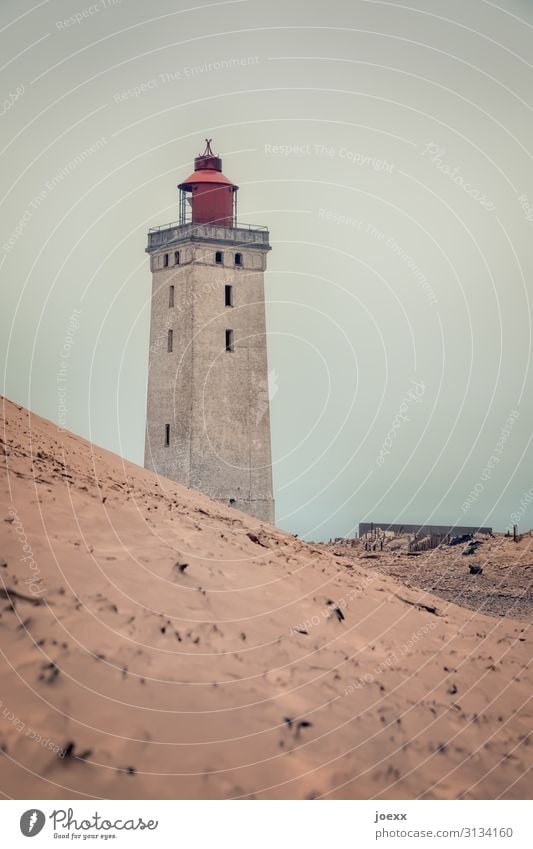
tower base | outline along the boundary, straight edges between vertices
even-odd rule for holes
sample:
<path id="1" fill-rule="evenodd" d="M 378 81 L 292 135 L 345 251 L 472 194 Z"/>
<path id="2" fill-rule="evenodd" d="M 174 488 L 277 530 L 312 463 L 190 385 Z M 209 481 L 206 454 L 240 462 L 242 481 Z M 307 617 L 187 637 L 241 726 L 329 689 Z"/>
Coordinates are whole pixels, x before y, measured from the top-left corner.
<path id="1" fill-rule="evenodd" d="M 221 499 L 216 499 L 235 509 L 245 513 L 263 522 L 273 525 L 275 524 L 275 501 L 272 499 L 247 499 L 226 501 Z"/>

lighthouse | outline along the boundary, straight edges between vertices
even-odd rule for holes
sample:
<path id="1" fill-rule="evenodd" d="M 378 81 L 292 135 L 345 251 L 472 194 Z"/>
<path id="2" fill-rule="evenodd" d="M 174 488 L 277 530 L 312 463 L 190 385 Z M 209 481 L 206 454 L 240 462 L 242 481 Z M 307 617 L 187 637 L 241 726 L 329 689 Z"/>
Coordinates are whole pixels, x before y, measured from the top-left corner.
<path id="1" fill-rule="evenodd" d="M 160 475 L 201 491 L 209 496 L 264 521 L 274 523 L 264 279 L 270 237 L 266 227 L 237 223 L 237 186 L 222 173 L 222 161 L 211 149 L 211 140 L 207 139 L 205 150 L 195 158 L 193 173 L 179 184 L 179 221 L 150 229 L 147 248 L 152 276 L 151 310 L 145 453 L 145 466 Z"/>

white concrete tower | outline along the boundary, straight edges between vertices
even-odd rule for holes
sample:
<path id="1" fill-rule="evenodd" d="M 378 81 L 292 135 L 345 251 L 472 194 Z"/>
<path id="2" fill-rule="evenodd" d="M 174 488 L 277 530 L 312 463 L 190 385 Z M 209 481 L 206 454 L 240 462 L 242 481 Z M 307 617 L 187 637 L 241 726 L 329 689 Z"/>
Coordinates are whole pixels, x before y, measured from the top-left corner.
<path id="1" fill-rule="evenodd" d="M 238 224 L 236 216 L 238 187 L 223 176 L 221 159 L 213 154 L 209 139 L 204 153 L 195 158 L 195 172 L 180 185 L 179 222 L 149 230 L 147 251 L 150 256 L 152 276 L 151 318 L 145 456 L 146 468 L 191 487 L 262 520 L 274 523 L 264 285 L 269 236 L 266 227 Z"/>

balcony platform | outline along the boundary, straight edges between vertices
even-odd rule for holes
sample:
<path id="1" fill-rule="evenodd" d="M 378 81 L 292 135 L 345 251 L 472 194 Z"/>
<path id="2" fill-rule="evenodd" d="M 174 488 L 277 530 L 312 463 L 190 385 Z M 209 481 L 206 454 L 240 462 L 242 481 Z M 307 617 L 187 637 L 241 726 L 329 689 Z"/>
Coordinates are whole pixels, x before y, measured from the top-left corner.
<path id="1" fill-rule="evenodd" d="M 145 252 L 152 253 L 163 248 L 190 242 L 225 244 L 237 247 L 257 248 L 265 251 L 272 250 L 269 241 L 269 230 L 263 226 L 238 223 L 235 227 L 224 227 L 215 225 L 186 223 L 182 224 L 176 222 L 149 229 L 148 235 L 148 244 Z"/>

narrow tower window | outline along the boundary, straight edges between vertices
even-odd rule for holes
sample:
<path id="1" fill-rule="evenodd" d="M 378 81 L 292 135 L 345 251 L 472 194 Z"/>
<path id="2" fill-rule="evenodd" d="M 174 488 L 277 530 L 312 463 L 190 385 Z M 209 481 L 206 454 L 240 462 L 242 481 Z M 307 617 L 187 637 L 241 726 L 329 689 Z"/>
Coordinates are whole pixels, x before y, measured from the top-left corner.
<path id="1" fill-rule="evenodd" d="M 234 338 L 232 329 L 226 329 L 225 334 L 226 341 L 225 348 L 226 352 L 234 352 Z"/>
<path id="2" fill-rule="evenodd" d="M 169 328 L 168 333 L 167 350 L 168 352 L 172 352 L 173 348 L 173 330 Z"/>
<path id="3" fill-rule="evenodd" d="M 180 263 L 180 253 L 179 251 L 175 251 L 174 256 L 174 261 L 175 265 L 179 265 Z"/>
<path id="4" fill-rule="evenodd" d="M 169 261 L 169 257 L 168 253 L 163 255 L 163 267 L 168 267 Z"/>
<path id="5" fill-rule="evenodd" d="M 221 251 L 217 251 L 215 254 L 215 262 L 218 264 L 222 264 L 223 262 L 223 252 Z"/>
<path id="6" fill-rule="evenodd" d="M 170 285 L 169 290 L 169 306 L 170 308 L 174 307 L 174 285 Z"/>
<path id="7" fill-rule="evenodd" d="M 242 254 L 240 253 L 236 253 L 235 256 L 235 265 L 238 266 L 242 266 Z"/>
<path id="8" fill-rule="evenodd" d="M 165 427 L 165 447 L 168 447 L 170 444 L 170 424 L 166 424 Z"/>
<path id="9" fill-rule="evenodd" d="M 230 285 L 225 285 L 225 306 L 228 307 L 232 307 L 233 305 L 233 287 Z"/>

